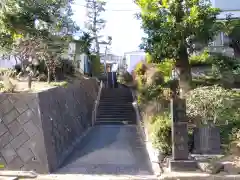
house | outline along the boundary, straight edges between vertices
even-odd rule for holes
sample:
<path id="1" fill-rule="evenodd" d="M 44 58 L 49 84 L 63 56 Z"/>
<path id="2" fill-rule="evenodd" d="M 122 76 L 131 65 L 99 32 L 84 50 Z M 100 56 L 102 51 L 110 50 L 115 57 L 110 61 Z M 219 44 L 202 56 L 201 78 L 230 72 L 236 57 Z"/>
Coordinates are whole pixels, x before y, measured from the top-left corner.
<path id="1" fill-rule="evenodd" d="M 232 18 L 240 18 L 240 0 L 211 0 L 213 7 L 218 8 L 219 8 L 223 11 L 216 17 L 220 20 L 222 20 L 226 19 L 226 16 L 231 14 Z M 213 42 L 210 43 L 209 47 L 211 52 L 221 52 L 225 54 L 230 56 L 234 56 L 234 52 L 233 49 L 227 46 L 226 45 L 226 44 L 228 41 L 229 40 L 227 36 L 222 32 L 223 33 L 218 34 Z"/>
<path id="2" fill-rule="evenodd" d="M 75 66 L 76 70 L 83 74 L 91 74 L 91 65 L 89 57 L 84 53 L 81 52 L 81 43 L 78 41 L 76 40 L 70 43 L 69 42 L 69 47 L 67 52 L 63 54 L 62 58 L 68 59 L 73 61 L 73 63 Z"/>
<path id="3" fill-rule="evenodd" d="M 133 52 L 128 52 L 124 53 L 124 57 L 127 71 L 130 73 L 132 73 L 132 72 L 135 68 L 138 63 L 142 61 L 146 61 L 145 60 L 146 55 L 144 51 L 131 51 Z"/>

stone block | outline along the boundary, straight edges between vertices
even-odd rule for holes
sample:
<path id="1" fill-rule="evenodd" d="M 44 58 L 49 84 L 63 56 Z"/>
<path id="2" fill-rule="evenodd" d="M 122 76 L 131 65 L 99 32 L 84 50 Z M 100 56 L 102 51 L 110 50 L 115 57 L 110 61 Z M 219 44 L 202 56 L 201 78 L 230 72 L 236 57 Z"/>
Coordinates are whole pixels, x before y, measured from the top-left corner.
<path id="1" fill-rule="evenodd" d="M 196 171 L 197 169 L 197 165 L 196 161 L 186 160 L 170 160 L 169 163 L 169 167 L 170 171 L 174 171 L 178 172 L 181 171 L 179 172 L 184 171 Z"/>
<path id="2" fill-rule="evenodd" d="M 24 130 L 23 132 L 19 134 L 16 138 L 11 141 L 12 147 L 16 150 L 27 141 L 30 139 L 30 138 L 26 132 Z"/>
<path id="3" fill-rule="evenodd" d="M 9 101 L 13 104 L 17 102 L 18 100 L 18 99 L 17 95 L 13 94 L 8 96 Z"/>
<path id="4" fill-rule="evenodd" d="M 28 108 L 27 104 L 22 100 L 18 100 L 14 105 L 14 106 L 20 114 L 27 110 Z"/>
<path id="5" fill-rule="evenodd" d="M 172 99 L 171 102 L 171 110 L 172 122 L 187 122 L 186 113 L 186 101 L 183 99 Z"/>
<path id="6" fill-rule="evenodd" d="M 14 107 L 12 103 L 7 99 L 6 99 L 1 103 L 1 107 L 0 110 L 3 115 L 7 113 L 13 109 Z"/>
<path id="7" fill-rule="evenodd" d="M 71 85 L 67 88 L 58 87 L 37 93 L 32 93 L 0 94 L 0 121 L 2 120 L 2 124 L 0 123 L 0 163 L 2 162 L 6 164 L 6 169 L 15 170 L 34 170 L 40 173 L 48 173 L 54 171 L 59 167 L 72 151 L 77 142 L 91 123 L 91 119 L 93 105 L 97 96 L 97 90 L 98 90 L 96 82 L 83 79 L 83 80 L 78 83 Z"/>
<path id="8" fill-rule="evenodd" d="M 0 136 L 1 136 L 8 131 L 8 130 L 4 124 L 2 123 L 0 123 Z"/>
<path id="9" fill-rule="evenodd" d="M 30 137 L 34 136 L 35 134 L 39 133 L 39 130 L 33 122 L 31 119 L 30 121 L 29 121 L 23 125 L 24 129 Z"/>
<path id="10" fill-rule="evenodd" d="M 11 132 L 7 132 L 1 136 L 0 139 L 0 149 L 4 147 L 8 144 L 10 143 L 10 142 L 13 138 L 13 136 L 9 133 Z"/>
<path id="11" fill-rule="evenodd" d="M 7 95 L 3 93 L 1 93 L 0 96 L 0 103 L 6 99 L 7 97 Z"/>
<path id="12" fill-rule="evenodd" d="M 27 162 L 34 157 L 34 155 L 30 148 L 25 145 L 21 146 L 18 150 L 17 148 L 17 151 L 16 151 L 18 155 L 21 159 L 23 162 Z"/>
<path id="13" fill-rule="evenodd" d="M 11 145 L 12 144 L 8 144 L 8 145 L 4 147 L 1 151 L 1 153 L 7 164 L 8 162 L 8 164 L 17 157 L 17 154 Z"/>
<path id="14" fill-rule="evenodd" d="M 194 131 L 194 153 L 201 154 L 219 154 L 223 153 L 221 151 L 220 132 L 219 129 L 216 127 L 202 127 L 200 128 L 195 128 Z"/>
<path id="15" fill-rule="evenodd" d="M 17 170 L 21 169 L 22 166 L 23 168 L 24 162 L 18 157 L 16 157 L 8 164 L 7 169 L 12 170 Z"/>
<path id="16" fill-rule="evenodd" d="M 17 118 L 20 124 L 22 125 L 29 121 L 30 119 L 35 118 L 32 116 L 34 116 L 33 112 L 29 109 L 27 110 L 23 113 Z"/>
<path id="17" fill-rule="evenodd" d="M 19 115 L 19 114 L 15 108 L 14 108 L 3 117 L 3 121 L 6 125 L 9 124 L 16 119 Z"/>
<path id="18" fill-rule="evenodd" d="M 172 128 L 172 147 L 173 159 L 176 160 L 187 160 L 189 155 L 188 144 L 187 124 L 181 124 L 173 123 Z"/>
<path id="19" fill-rule="evenodd" d="M 20 123 L 16 120 L 13 121 L 13 122 L 8 125 L 8 128 L 10 132 L 13 136 L 14 137 L 18 136 L 23 130 L 23 128 Z"/>

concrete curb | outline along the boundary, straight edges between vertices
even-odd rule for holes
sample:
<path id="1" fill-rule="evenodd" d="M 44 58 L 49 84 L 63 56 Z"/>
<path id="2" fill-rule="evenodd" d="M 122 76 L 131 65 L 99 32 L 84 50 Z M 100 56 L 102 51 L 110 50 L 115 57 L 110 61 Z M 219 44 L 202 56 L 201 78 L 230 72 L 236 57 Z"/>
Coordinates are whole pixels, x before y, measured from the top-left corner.
<path id="1" fill-rule="evenodd" d="M 213 175 L 200 172 L 197 173 L 197 172 L 192 173 L 188 172 L 173 172 L 171 173 L 165 173 L 158 179 L 163 180 L 196 180 L 240 180 L 240 175 L 229 175 L 219 174 Z"/>
<path id="2" fill-rule="evenodd" d="M 159 158 L 159 153 L 152 145 L 152 143 L 149 138 L 148 135 L 147 129 L 144 127 L 144 123 L 140 114 L 139 109 L 137 103 L 135 99 L 136 95 L 134 91 L 132 90 L 131 90 L 134 101 L 133 104 L 136 113 L 137 119 L 137 127 L 138 131 L 140 134 L 141 138 L 144 142 L 146 147 L 146 149 L 148 153 L 152 168 L 153 171 L 156 176 L 160 176 L 163 173 L 160 166 Z"/>

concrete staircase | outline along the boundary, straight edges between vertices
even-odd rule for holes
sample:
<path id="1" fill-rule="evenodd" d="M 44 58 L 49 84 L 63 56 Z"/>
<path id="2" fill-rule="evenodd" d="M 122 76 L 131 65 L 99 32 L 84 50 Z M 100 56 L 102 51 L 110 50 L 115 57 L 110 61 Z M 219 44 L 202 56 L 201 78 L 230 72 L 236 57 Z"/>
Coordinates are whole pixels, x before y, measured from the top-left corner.
<path id="1" fill-rule="evenodd" d="M 96 125 L 123 125 L 136 124 L 136 114 L 134 108 L 132 104 L 133 100 L 131 90 L 128 88 L 103 88 L 102 91 L 98 108 L 96 119 Z"/>

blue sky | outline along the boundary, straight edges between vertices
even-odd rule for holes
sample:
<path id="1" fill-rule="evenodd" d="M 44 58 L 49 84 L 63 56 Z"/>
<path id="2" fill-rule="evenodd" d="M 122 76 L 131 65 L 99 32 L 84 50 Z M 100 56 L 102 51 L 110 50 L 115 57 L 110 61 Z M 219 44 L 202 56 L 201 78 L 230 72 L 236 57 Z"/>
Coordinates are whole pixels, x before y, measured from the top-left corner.
<path id="1" fill-rule="evenodd" d="M 103 18 L 107 21 L 105 29 L 102 31 L 102 35 L 108 36 L 112 36 L 113 40 L 112 41 L 111 52 L 117 55 L 123 55 L 124 52 L 139 50 L 139 44 L 141 43 L 141 39 L 143 35 L 143 31 L 140 28 L 140 24 L 141 22 L 134 17 L 135 13 L 139 12 L 139 8 L 133 3 L 133 0 L 106 0 L 107 3 L 106 8 L 106 12 L 103 13 Z M 73 18 L 78 24 L 82 28 L 84 28 L 84 22 L 86 19 L 86 8 L 82 5 L 85 5 L 85 0 L 75 0 L 75 5 L 73 5 L 74 16 Z M 102 50 L 103 52 L 103 47 Z"/>

